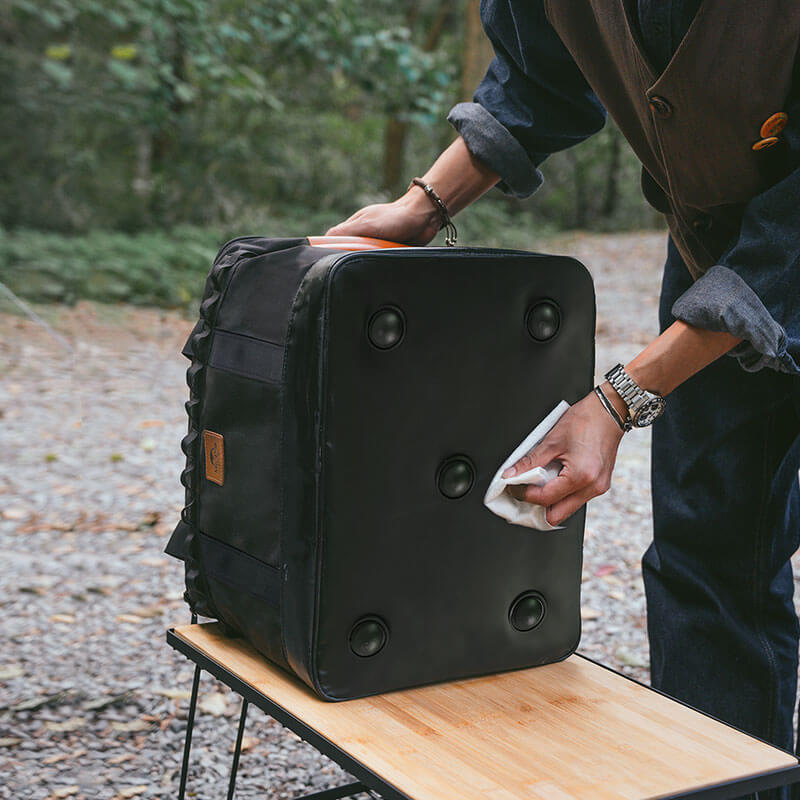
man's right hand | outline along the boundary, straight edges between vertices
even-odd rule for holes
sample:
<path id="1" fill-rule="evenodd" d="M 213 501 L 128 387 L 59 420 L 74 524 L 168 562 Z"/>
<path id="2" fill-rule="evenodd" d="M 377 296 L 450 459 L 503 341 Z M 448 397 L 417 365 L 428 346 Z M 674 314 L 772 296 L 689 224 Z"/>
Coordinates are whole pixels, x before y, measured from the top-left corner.
<path id="1" fill-rule="evenodd" d="M 326 231 L 327 236 L 367 236 L 412 245 L 426 245 L 434 238 L 441 225 L 439 214 L 421 187 L 413 186 L 405 195 L 390 203 L 373 204 L 360 209 L 344 221 Z"/>
<path id="2" fill-rule="evenodd" d="M 378 238 L 410 245 L 427 245 L 441 228 L 441 217 L 437 208 L 421 187 L 413 184 L 403 196 L 392 202 L 366 206 L 325 233 L 330 236 L 361 236 Z M 451 218 L 498 182 L 499 176 L 472 155 L 459 135 L 421 178 L 433 187 L 447 207 Z"/>

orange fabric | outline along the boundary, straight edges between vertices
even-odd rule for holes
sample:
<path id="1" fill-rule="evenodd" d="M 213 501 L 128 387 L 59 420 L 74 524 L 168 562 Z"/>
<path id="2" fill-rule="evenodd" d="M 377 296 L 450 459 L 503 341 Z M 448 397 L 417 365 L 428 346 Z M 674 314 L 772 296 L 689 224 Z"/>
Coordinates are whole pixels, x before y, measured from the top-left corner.
<path id="1" fill-rule="evenodd" d="M 406 245 L 376 238 L 349 236 L 310 236 L 306 238 L 311 246 L 325 247 L 329 249 L 346 250 L 368 250 L 386 248 L 406 247 Z"/>

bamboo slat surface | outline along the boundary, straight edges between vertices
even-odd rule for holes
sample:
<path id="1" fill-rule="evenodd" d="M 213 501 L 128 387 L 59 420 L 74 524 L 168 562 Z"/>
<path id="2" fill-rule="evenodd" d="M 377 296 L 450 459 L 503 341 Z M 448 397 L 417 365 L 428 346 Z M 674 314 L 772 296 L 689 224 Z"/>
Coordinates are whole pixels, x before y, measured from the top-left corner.
<path id="1" fill-rule="evenodd" d="M 392 692 L 354 700 L 331 702 L 320 699 L 298 679 L 272 664 L 241 639 L 225 638 L 216 623 L 175 627 L 175 633 L 299 719 L 389 783 L 416 800 L 588 800 L 657 798 L 796 765 L 797 759 L 576 655 L 556 664 Z"/>

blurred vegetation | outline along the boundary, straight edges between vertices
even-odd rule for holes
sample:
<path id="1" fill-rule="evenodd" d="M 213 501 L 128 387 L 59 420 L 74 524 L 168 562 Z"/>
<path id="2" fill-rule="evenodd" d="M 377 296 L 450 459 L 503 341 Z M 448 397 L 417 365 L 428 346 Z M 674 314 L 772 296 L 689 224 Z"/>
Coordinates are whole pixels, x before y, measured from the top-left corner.
<path id="1" fill-rule="evenodd" d="M 366 203 L 391 199 L 404 190 L 411 175 L 421 174 L 455 135 L 444 116 L 455 102 L 469 98 L 492 53 L 477 24 L 478 0 L 300 0 L 250 4 L 242 0 L 3 0 L 0 29 L 0 279 L 20 295 L 39 300 L 74 301 L 77 297 L 182 306 L 197 294 L 216 248 L 226 239 L 240 234 L 291 235 L 318 234 Z M 527 247 L 545 231 L 577 227 L 604 231 L 646 227 L 660 222 L 640 197 L 638 163 L 610 121 L 602 132 L 576 148 L 551 156 L 543 166 L 547 183 L 531 200 L 519 201 L 494 191 L 457 218 L 463 243 Z"/>

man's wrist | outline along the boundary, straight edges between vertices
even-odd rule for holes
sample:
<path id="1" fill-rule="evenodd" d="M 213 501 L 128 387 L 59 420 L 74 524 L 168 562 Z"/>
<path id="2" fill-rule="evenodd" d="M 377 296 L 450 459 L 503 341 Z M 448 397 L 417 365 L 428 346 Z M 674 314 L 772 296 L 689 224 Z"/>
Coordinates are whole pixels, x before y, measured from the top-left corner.
<path id="1" fill-rule="evenodd" d="M 421 220 L 432 237 L 441 229 L 441 216 L 439 212 L 431 202 L 423 188 L 413 184 L 396 202 L 403 207 L 415 217 Z"/>
<path id="2" fill-rule="evenodd" d="M 606 380 L 599 385 L 609 401 L 620 415 L 623 420 L 627 419 L 629 415 L 629 411 L 627 405 L 622 398 L 610 383 L 610 382 Z"/>

